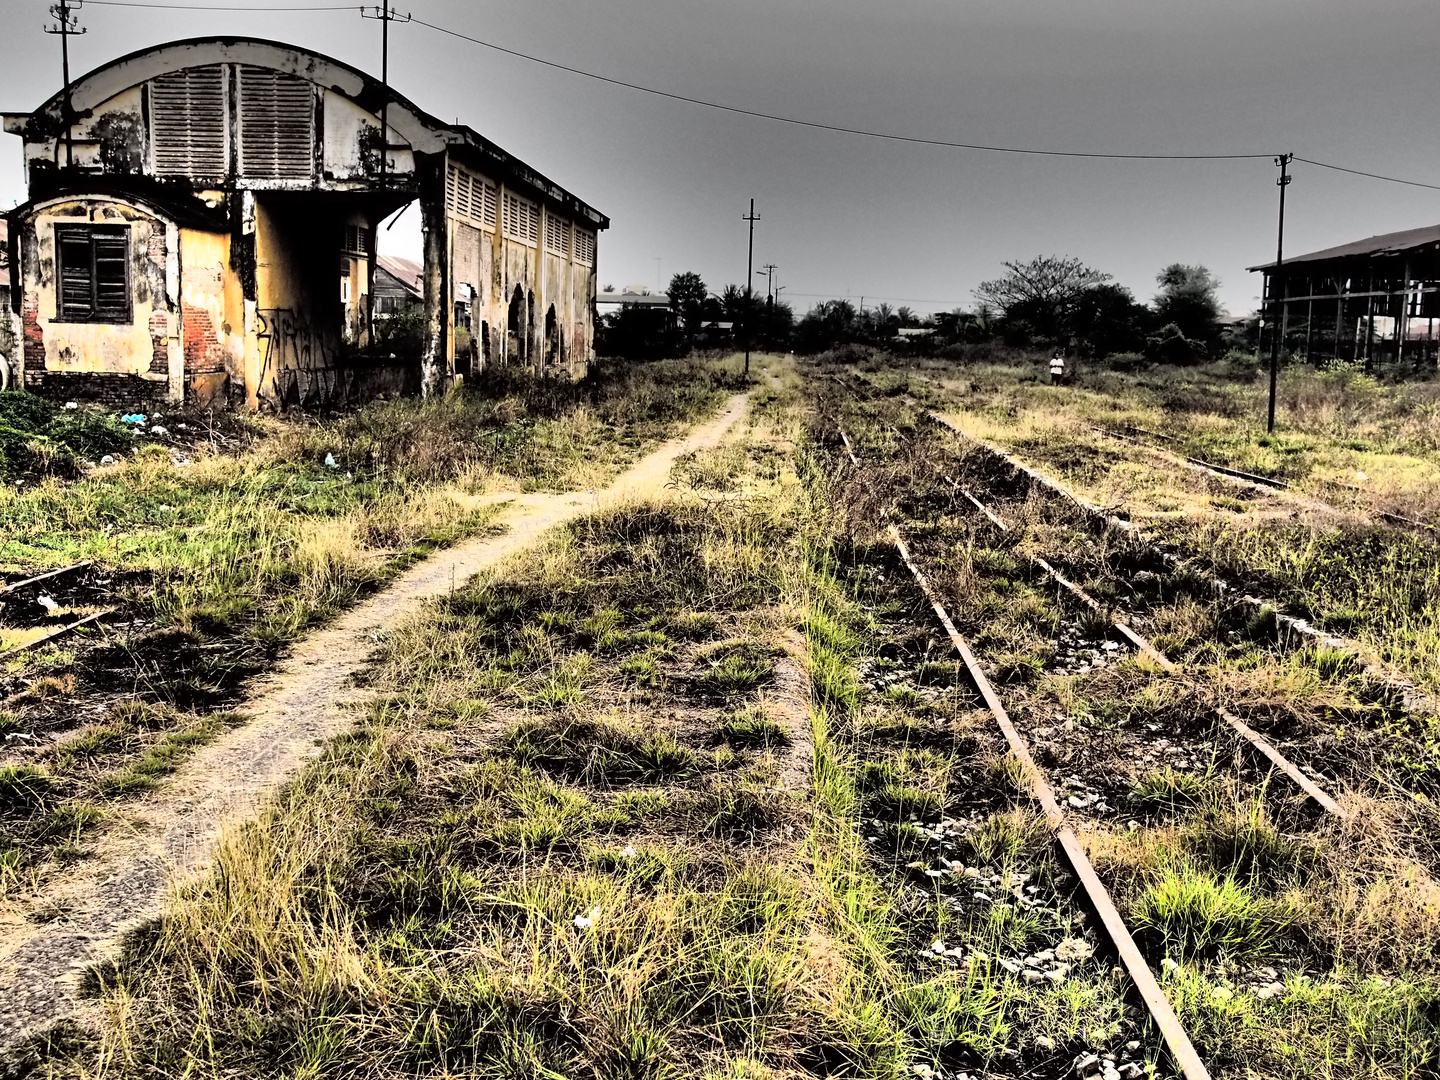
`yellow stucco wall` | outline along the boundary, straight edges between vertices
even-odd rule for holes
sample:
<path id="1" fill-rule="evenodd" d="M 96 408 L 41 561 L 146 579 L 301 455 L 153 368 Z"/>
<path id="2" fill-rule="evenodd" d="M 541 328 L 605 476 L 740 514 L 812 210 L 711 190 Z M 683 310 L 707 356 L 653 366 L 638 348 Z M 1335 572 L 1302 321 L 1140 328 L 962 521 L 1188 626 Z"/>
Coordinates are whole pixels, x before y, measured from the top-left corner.
<path id="1" fill-rule="evenodd" d="M 68 373 L 113 373 L 167 384 L 172 399 L 183 393 L 180 328 L 175 305 L 178 282 L 178 229 L 140 207 L 97 197 L 41 204 L 26 224 L 37 258 L 27 261 L 25 291 L 30 305 L 24 316 L 24 333 L 29 351 L 43 343 L 44 371 Z M 132 315 L 128 323 L 67 322 L 59 320 L 55 227 L 59 225 L 83 223 L 129 226 Z"/>

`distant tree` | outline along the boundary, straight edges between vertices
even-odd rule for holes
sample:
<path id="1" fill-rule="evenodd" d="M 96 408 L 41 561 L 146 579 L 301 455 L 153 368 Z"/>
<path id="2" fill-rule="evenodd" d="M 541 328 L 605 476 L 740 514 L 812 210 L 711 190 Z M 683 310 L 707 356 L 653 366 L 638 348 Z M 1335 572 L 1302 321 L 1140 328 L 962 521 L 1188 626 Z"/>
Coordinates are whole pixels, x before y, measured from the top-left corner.
<path id="1" fill-rule="evenodd" d="M 624 304 L 619 311 L 603 316 L 596 335 L 596 351 L 601 356 L 640 360 L 679 355 L 685 351 L 685 344 L 680 334 L 675 328 L 668 312 L 633 304 Z"/>
<path id="2" fill-rule="evenodd" d="M 1006 261 L 1007 274 L 1000 278 L 983 282 L 973 292 L 981 304 L 1000 311 L 1006 322 L 1018 327 L 1022 324 L 1036 336 L 1052 339 L 1065 334 L 1067 317 L 1083 291 L 1111 280 L 1111 276 L 1095 269 L 1072 257 L 1042 256 L 1023 263 Z"/>
<path id="3" fill-rule="evenodd" d="M 896 310 L 895 314 L 900 326 L 906 328 L 917 326 L 919 325 L 919 320 L 908 306 L 901 306 Z"/>
<path id="4" fill-rule="evenodd" d="M 756 342 L 767 350 L 778 351 L 789 348 L 794 327 L 794 314 L 791 306 L 767 297 L 766 302 L 758 309 L 756 317 Z"/>
<path id="5" fill-rule="evenodd" d="M 1187 341 L 1212 348 L 1218 343 L 1221 335 L 1220 319 L 1221 309 L 1218 292 L 1221 282 L 1204 266 L 1175 263 L 1162 270 L 1156 277 L 1160 289 L 1153 302 L 1157 323 L 1163 326 L 1173 324 Z"/>
<path id="6" fill-rule="evenodd" d="M 685 330 L 692 333 L 698 330 L 703 314 L 704 304 L 709 294 L 705 283 L 697 273 L 691 272 L 676 273 L 672 278 L 667 291 L 673 310 L 683 322 Z"/>
<path id="7" fill-rule="evenodd" d="M 816 304 L 795 328 L 794 344 L 797 351 L 812 353 L 834 348 L 838 345 L 858 340 L 861 335 L 861 328 L 854 306 L 847 299 L 825 301 Z"/>
<path id="8" fill-rule="evenodd" d="M 1069 317 L 1069 327 L 1089 355 L 1099 358 L 1122 352 L 1140 352 L 1145 348 L 1147 331 L 1153 318 L 1150 309 L 1136 302 L 1132 293 L 1118 284 L 1103 283 L 1084 290 L 1074 301 Z"/>

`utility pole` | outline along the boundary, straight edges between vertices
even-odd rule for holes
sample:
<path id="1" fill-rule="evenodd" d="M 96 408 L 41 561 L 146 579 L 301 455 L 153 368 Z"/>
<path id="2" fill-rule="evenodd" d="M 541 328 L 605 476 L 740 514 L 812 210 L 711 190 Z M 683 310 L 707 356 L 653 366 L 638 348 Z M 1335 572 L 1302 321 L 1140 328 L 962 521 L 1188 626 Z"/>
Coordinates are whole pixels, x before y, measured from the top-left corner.
<path id="1" fill-rule="evenodd" d="M 62 48 L 63 94 L 62 99 L 63 121 L 65 128 L 66 167 L 73 168 L 73 135 L 72 131 L 74 116 L 71 94 L 71 85 L 68 49 L 68 40 L 71 35 L 83 35 L 87 30 L 78 27 L 78 16 L 71 13 L 83 7 L 83 0 L 60 0 L 48 10 L 55 21 L 53 25 L 44 27 L 44 33 L 60 36 Z"/>
<path id="2" fill-rule="evenodd" d="M 387 0 L 385 5 L 373 7 L 373 14 L 368 13 L 365 8 L 361 8 L 361 17 L 379 20 L 382 25 L 382 92 L 380 116 L 381 132 L 381 149 L 379 179 L 381 190 L 385 187 L 387 178 L 389 142 L 388 119 L 388 50 L 389 25 L 393 21 L 404 23 L 411 22 L 412 14 L 399 15 Z"/>
<path id="3" fill-rule="evenodd" d="M 767 305 L 773 302 L 773 282 L 774 272 L 779 268 L 774 264 L 767 264 L 755 273 L 767 276 Z"/>
<path id="4" fill-rule="evenodd" d="M 753 292 L 752 283 L 754 274 L 753 263 L 753 246 L 754 222 L 761 219 L 754 211 L 754 198 L 750 198 L 750 213 L 743 217 L 749 224 L 749 247 L 747 259 L 747 285 L 745 299 L 745 310 L 743 314 L 743 332 L 745 348 L 744 373 L 749 375 L 750 365 L 751 332 L 750 319 Z"/>
<path id="5" fill-rule="evenodd" d="M 1275 426 L 1279 358 L 1282 346 L 1283 298 L 1285 288 L 1281 273 L 1283 261 L 1283 246 L 1285 203 L 1285 192 L 1292 179 L 1288 173 L 1288 167 L 1293 158 L 1293 153 L 1285 153 L 1273 159 L 1282 172 L 1276 182 L 1279 188 L 1279 205 L 1277 239 L 1277 254 L 1273 273 L 1271 277 L 1273 306 L 1271 314 L 1271 356 L 1267 426 L 1267 432 L 1273 434 Z"/>

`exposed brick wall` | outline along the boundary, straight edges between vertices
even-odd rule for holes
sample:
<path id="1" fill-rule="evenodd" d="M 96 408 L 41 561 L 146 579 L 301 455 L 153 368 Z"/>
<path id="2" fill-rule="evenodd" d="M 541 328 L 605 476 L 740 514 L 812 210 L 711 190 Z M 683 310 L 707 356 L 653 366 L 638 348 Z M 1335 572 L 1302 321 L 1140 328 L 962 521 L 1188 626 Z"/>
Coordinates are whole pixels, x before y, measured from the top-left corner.
<path id="1" fill-rule="evenodd" d="M 163 309 L 153 312 L 149 321 L 149 326 L 152 342 L 152 358 L 149 370 L 155 374 L 168 374 L 169 368 L 168 315 Z"/>
<path id="2" fill-rule="evenodd" d="M 163 380 L 148 380 L 139 376 L 109 373 L 43 372 L 38 375 L 27 369 L 27 390 L 44 395 L 55 400 L 71 400 L 106 404 L 119 409 L 125 409 L 137 405 L 149 405 L 164 401 L 168 391 L 168 382 Z"/>
<path id="3" fill-rule="evenodd" d="M 184 332 L 185 369 L 187 377 L 202 374 L 224 373 L 226 354 L 217 336 L 211 314 L 205 309 L 181 303 Z"/>

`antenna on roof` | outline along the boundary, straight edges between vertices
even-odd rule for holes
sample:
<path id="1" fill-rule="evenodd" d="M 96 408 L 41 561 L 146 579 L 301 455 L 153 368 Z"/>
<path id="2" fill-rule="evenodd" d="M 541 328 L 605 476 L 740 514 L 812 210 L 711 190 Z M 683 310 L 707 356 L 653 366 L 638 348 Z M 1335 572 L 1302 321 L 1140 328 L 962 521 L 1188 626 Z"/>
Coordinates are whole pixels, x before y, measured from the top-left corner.
<path id="1" fill-rule="evenodd" d="M 72 128 L 74 119 L 71 98 L 71 86 L 68 51 L 68 39 L 72 34 L 83 35 L 87 30 L 78 26 L 78 16 L 71 13 L 83 7 L 83 0 L 59 0 L 48 9 L 54 23 L 43 28 L 45 33 L 60 36 L 62 45 L 63 91 L 62 110 L 65 127 L 66 157 L 67 168 L 73 167 L 73 147 Z"/>
<path id="2" fill-rule="evenodd" d="M 363 18 L 379 20 L 382 24 L 382 72 L 381 133 L 380 182 L 382 189 L 386 182 L 389 149 L 388 108 L 389 91 L 388 86 L 388 48 L 389 26 L 392 21 L 407 23 L 413 19 L 410 13 L 401 14 L 388 4 L 388 0 L 386 4 L 368 9 L 361 7 L 360 12 Z"/>

